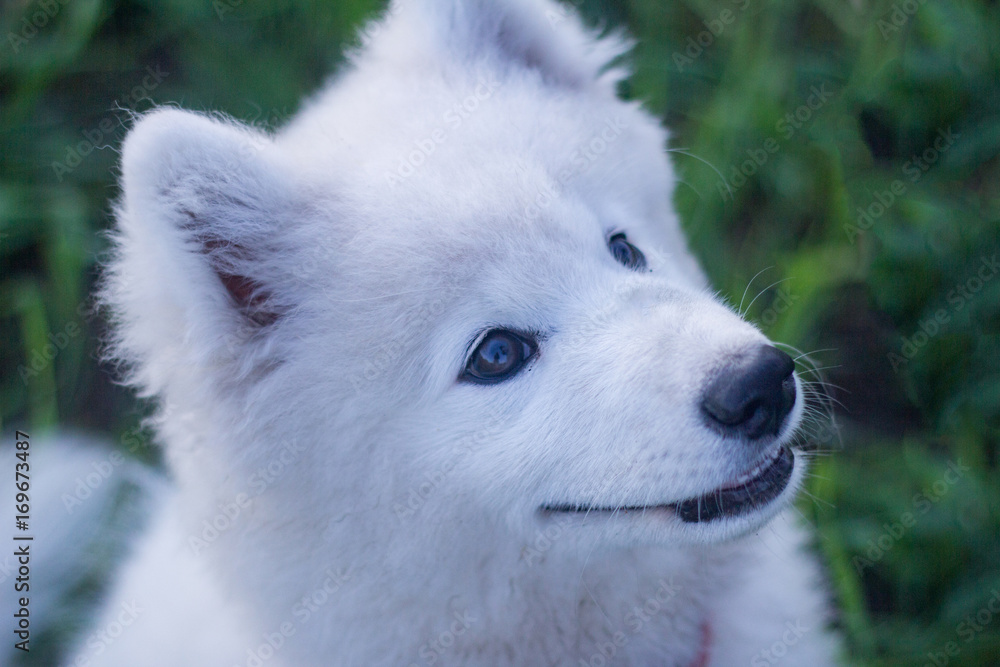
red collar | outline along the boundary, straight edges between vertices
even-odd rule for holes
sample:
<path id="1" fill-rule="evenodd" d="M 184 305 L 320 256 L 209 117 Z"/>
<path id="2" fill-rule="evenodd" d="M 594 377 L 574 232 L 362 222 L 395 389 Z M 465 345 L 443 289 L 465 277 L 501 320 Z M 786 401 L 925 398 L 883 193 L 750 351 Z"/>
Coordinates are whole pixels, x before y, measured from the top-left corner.
<path id="1" fill-rule="evenodd" d="M 708 620 L 705 620 L 701 627 L 701 642 L 698 654 L 695 659 L 689 667 L 708 667 L 709 662 L 710 648 L 712 637 L 712 631 Z"/>

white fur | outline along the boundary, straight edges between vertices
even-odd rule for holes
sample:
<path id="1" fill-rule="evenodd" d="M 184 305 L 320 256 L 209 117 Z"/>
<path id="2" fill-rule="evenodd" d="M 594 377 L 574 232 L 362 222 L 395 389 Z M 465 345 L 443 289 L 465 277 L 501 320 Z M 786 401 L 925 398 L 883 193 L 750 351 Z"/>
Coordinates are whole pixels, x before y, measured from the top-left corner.
<path id="1" fill-rule="evenodd" d="M 703 624 L 712 628 L 711 665 L 747 664 L 797 620 L 811 629 L 787 649 L 786 665 L 831 665 L 834 641 L 823 629 L 826 605 L 800 530 L 785 518 L 767 525 L 787 504 L 805 473 L 799 456 L 791 485 L 770 508 L 738 519 L 688 525 L 664 510 L 547 518 L 537 511 L 545 503 L 578 502 L 606 506 L 668 503 L 707 493 L 751 466 L 759 454 L 707 429 L 697 411 L 701 394 L 716 372 L 766 338 L 713 296 L 684 243 L 671 202 L 673 176 L 664 155 L 665 133 L 644 110 L 613 95 L 622 71 L 607 64 L 625 49 L 621 38 L 594 39 L 571 12 L 546 0 L 399 0 L 383 22 L 370 25 L 350 67 L 275 137 L 220 119 L 165 108 L 142 117 L 125 142 L 118 247 L 103 293 L 117 320 L 116 356 L 128 366 L 132 383 L 163 406 L 160 434 L 176 482 L 177 494 L 110 601 L 135 598 L 150 611 L 91 665 L 243 665 L 286 622 L 294 631 L 263 665 L 580 665 L 623 630 L 614 665 L 689 665 L 699 651 Z M 541 333 L 538 358 L 509 382 L 485 387 L 457 381 L 475 336 L 493 325 Z M 616 264 L 605 245 L 608 231 L 624 230 L 650 261 L 651 272 L 634 273 Z M 242 311 L 219 280 L 220 273 L 252 278 L 257 297 Z M 674 592 L 636 631 L 631 609 L 655 596 L 665 581 Z M 789 440 L 804 411 L 800 399 L 781 438 Z M 228 526 L 213 540 L 205 522 Z M 304 614 L 303 596 L 324 600 Z M 465 612 L 471 626 L 451 625 Z"/>

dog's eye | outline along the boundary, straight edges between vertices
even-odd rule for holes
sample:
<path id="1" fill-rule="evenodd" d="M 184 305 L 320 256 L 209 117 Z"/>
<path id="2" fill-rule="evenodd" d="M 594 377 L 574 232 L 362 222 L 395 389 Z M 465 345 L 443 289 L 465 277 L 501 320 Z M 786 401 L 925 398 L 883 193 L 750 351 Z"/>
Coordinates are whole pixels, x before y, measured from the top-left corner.
<path id="1" fill-rule="evenodd" d="M 628 241 L 625 233 L 617 233 L 608 238 L 608 247 L 614 257 L 619 263 L 628 268 L 635 270 L 644 270 L 647 266 L 645 258 L 641 251 Z"/>
<path id="2" fill-rule="evenodd" d="M 480 384 L 492 384 L 501 382 L 515 375 L 536 352 L 537 348 L 535 341 L 507 330 L 496 329 L 489 332 L 471 355 L 462 378 Z"/>

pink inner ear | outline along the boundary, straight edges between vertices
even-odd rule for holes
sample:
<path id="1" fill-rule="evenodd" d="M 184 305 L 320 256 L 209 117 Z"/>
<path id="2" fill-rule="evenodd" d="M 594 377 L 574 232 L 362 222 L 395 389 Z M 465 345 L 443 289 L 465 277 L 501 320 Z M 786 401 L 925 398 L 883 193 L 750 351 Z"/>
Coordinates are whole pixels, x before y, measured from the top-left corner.
<path id="1" fill-rule="evenodd" d="M 247 317 L 255 323 L 263 326 L 271 324 L 277 320 L 277 314 L 269 311 L 265 308 L 266 296 L 259 289 L 259 285 L 250 279 L 243 276 L 221 273 L 217 273 L 227 290 Z"/>
<path id="2" fill-rule="evenodd" d="M 216 267 L 216 272 L 227 291 L 247 318 L 261 326 L 268 325 L 277 320 L 277 314 L 266 309 L 267 294 L 260 289 L 261 285 L 246 276 L 238 275 L 223 271 Z M 221 251 L 246 256 L 246 251 L 241 245 L 222 241 L 216 238 L 201 238 L 200 242 L 204 253 L 210 257 L 212 253 Z"/>

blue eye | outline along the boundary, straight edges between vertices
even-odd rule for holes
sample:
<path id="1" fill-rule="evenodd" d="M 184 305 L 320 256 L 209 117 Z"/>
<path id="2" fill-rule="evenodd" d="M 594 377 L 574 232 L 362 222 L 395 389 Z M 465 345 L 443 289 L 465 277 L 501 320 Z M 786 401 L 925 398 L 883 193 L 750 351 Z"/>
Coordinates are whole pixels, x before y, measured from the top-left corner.
<path id="1" fill-rule="evenodd" d="M 501 382 L 515 375 L 537 352 L 537 342 L 522 335 L 507 330 L 497 329 L 489 332 L 471 355 L 462 378 L 478 384 L 493 384 Z"/>
<path id="2" fill-rule="evenodd" d="M 641 251 L 628 241 L 625 233 L 617 233 L 608 238 L 608 247 L 616 261 L 628 268 L 639 271 L 646 269 L 647 265 L 645 257 Z"/>

